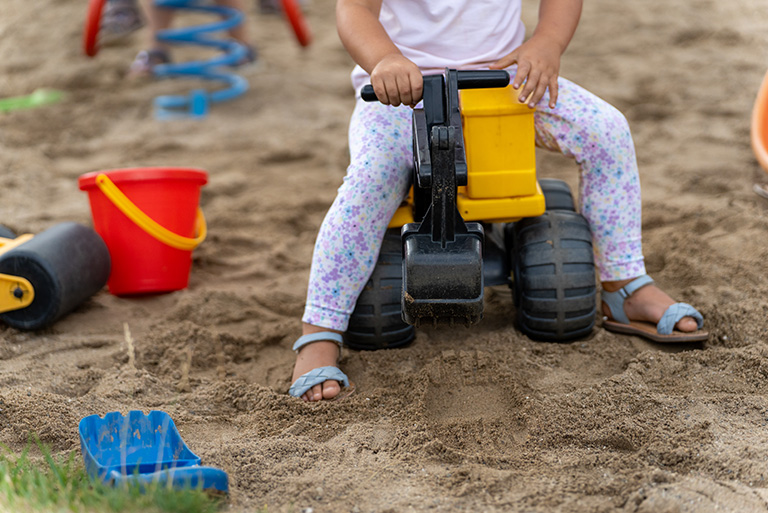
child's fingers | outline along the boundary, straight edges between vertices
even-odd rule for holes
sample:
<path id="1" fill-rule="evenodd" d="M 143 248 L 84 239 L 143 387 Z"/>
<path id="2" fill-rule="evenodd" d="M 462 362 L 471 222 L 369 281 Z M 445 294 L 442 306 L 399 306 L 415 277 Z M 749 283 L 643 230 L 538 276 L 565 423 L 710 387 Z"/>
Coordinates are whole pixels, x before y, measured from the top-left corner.
<path id="1" fill-rule="evenodd" d="M 543 97 L 546 92 L 548 85 L 545 81 L 539 81 L 532 95 L 528 99 L 528 106 L 533 109 Z"/>
<path id="2" fill-rule="evenodd" d="M 387 89 L 387 93 L 389 101 L 388 104 L 394 106 L 398 106 L 402 103 L 401 98 L 401 92 L 399 87 L 396 82 L 393 87 Z"/>
<path id="3" fill-rule="evenodd" d="M 397 82 L 394 77 L 388 77 L 388 78 L 381 80 L 378 84 L 374 86 L 374 90 L 381 103 L 388 105 L 399 105 L 399 92 Z"/>
<path id="4" fill-rule="evenodd" d="M 386 90 L 385 82 L 380 78 L 371 74 L 371 84 L 378 99 L 380 103 L 387 104 L 388 102 L 388 98 Z"/>
<path id="5" fill-rule="evenodd" d="M 489 69 L 504 69 L 512 65 L 517 62 L 517 52 L 512 53 L 505 56 L 493 63 L 489 65 Z"/>
<path id="6" fill-rule="evenodd" d="M 540 74 L 537 70 L 532 70 L 528 75 L 519 96 L 519 101 L 522 103 L 530 101 L 530 97 L 536 90 L 539 84 Z"/>
<path id="7" fill-rule="evenodd" d="M 410 73 L 398 78 L 399 101 L 404 105 L 414 106 L 420 101 L 422 93 L 422 78 L 421 73 L 417 71 L 416 73 Z"/>
<path id="8" fill-rule="evenodd" d="M 409 77 L 411 96 L 411 103 L 408 105 L 414 106 L 422 99 L 423 91 L 423 77 L 420 71 L 417 68 Z"/>
<path id="9" fill-rule="evenodd" d="M 398 79 L 398 104 L 392 104 L 396 106 L 401 103 L 405 105 L 412 105 L 412 91 L 410 83 L 410 77 L 406 76 Z"/>
<path id="10" fill-rule="evenodd" d="M 531 69 L 530 63 L 526 62 L 518 63 L 518 67 L 512 80 L 512 84 L 513 88 L 518 89 L 526 80 Z"/>
<path id="11" fill-rule="evenodd" d="M 558 96 L 558 85 L 557 74 L 551 80 L 549 86 L 550 97 L 549 106 L 551 108 L 555 108 L 557 102 Z"/>
<path id="12" fill-rule="evenodd" d="M 383 83 L 373 85 L 376 96 L 380 102 L 384 104 L 388 104 L 389 100 L 386 88 Z"/>

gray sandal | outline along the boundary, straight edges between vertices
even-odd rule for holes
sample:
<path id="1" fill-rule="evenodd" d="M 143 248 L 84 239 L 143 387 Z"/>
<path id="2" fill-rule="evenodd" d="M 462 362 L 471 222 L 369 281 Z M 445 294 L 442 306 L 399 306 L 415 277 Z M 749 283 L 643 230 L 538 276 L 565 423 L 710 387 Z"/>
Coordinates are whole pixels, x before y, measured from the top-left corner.
<path id="1" fill-rule="evenodd" d="M 350 382 L 347 376 L 338 368 L 334 366 L 326 366 L 313 369 L 299 377 L 291 386 L 289 390 L 289 394 L 294 397 L 300 397 L 313 387 L 326 381 L 332 380 L 337 381 L 347 388 L 346 392 L 332 399 L 337 400 L 349 395 L 354 391 L 354 387 Z M 343 335 L 333 332 L 321 332 L 300 336 L 293 345 L 293 350 L 297 352 L 303 347 L 309 344 L 320 341 L 330 341 L 338 344 L 340 350 L 343 346 Z"/>
<path id="2" fill-rule="evenodd" d="M 649 322 L 629 320 L 624 311 L 624 303 L 626 299 L 639 289 L 655 282 L 647 275 L 643 275 L 632 281 L 624 287 L 615 292 L 601 291 L 601 299 L 610 308 L 611 320 L 606 316 L 603 323 L 604 328 L 610 331 L 624 334 L 640 336 L 659 343 L 698 342 L 707 340 L 709 333 L 701 330 L 703 326 L 703 316 L 692 306 L 686 303 L 676 303 L 670 306 L 664 313 L 656 326 Z M 698 330 L 694 332 L 681 332 L 674 329 L 675 325 L 684 317 L 691 317 L 696 320 Z"/>

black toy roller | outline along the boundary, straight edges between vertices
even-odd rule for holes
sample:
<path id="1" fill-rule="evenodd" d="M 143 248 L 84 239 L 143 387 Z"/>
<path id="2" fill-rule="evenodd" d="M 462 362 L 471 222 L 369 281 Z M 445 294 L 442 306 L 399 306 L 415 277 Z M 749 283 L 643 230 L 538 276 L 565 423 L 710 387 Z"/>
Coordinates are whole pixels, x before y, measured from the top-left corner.
<path id="1" fill-rule="evenodd" d="M 108 250 L 102 238 L 92 229 L 76 223 L 62 223 L 36 235 L 26 242 L 0 255 L 0 273 L 24 278 L 30 282 L 34 290 L 34 299 L 29 306 L 0 314 L 0 320 L 17 329 L 33 330 L 48 326 L 74 309 L 84 301 L 104 287 L 110 274 L 111 264 Z"/>

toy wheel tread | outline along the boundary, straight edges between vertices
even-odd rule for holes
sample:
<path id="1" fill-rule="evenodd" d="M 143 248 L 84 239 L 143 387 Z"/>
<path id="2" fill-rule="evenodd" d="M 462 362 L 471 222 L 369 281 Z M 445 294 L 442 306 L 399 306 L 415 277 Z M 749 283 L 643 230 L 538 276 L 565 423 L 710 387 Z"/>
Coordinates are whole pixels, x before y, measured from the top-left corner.
<path id="1" fill-rule="evenodd" d="M 596 283 L 591 235 L 587 221 L 580 214 L 561 210 L 553 210 L 535 218 L 524 219 L 514 224 L 507 234 L 513 238 L 511 253 L 513 274 L 513 293 L 517 310 L 516 319 L 519 329 L 532 339 L 557 342 L 566 342 L 589 335 L 594 325 L 596 314 Z"/>
<path id="2" fill-rule="evenodd" d="M 11 230 L 5 226 L 1 225 L 0 226 L 0 238 L 3 238 L 12 239 L 16 238 L 16 234 Z"/>
<path id="3" fill-rule="evenodd" d="M 545 197 L 546 207 L 546 211 L 557 210 L 575 211 L 575 204 L 569 187 L 566 182 L 556 179 L 540 179 L 539 182 Z"/>
<path id="4" fill-rule="evenodd" d="M 399 229 L 391 229 L 386 232 L 377 263 L 370 278 L 358 299 L 355 309 L 351 316 L 345 338 L 346 345 L 354 349 L 365 350 L 373 350 L 400 347 L 409 344 L 415 336 L 415 328 L 403 322 L 401 311 L 402 277 L 402 250 Z"/>

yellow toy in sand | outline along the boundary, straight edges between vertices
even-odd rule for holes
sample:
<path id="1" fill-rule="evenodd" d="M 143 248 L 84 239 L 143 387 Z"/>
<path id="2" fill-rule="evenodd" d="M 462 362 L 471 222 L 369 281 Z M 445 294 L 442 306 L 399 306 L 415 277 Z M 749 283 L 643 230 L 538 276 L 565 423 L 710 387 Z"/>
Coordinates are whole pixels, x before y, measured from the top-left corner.
<path id="1" fill-rule="evenodd" d="M 518 101 L 505 70 L 458 71 L 449 69 L 442 75 L 424 76 L 423 107 L 413 109 L 414 186 L 390 223 L 375 270 L 357 302 L 346 333 L 347 346 L 359 349 L 376 349 L 402 346 L 412 341 L 415 326 L 425 323 L 474 324 L 483 317 L 484 286 L 508 284 L 512 288 L 518 328 L 534 340 L 568 341 L 585 336 L 593 329 L 596 315 L 596 284 L 591 235 L 587 220 L 576 212 L 568 185 L 558 180 L 537 180 L 536 172 L 533 110 Z M 373 88 L 366 86 L 361 93 L 365 101 L 377 101 Z"/>

